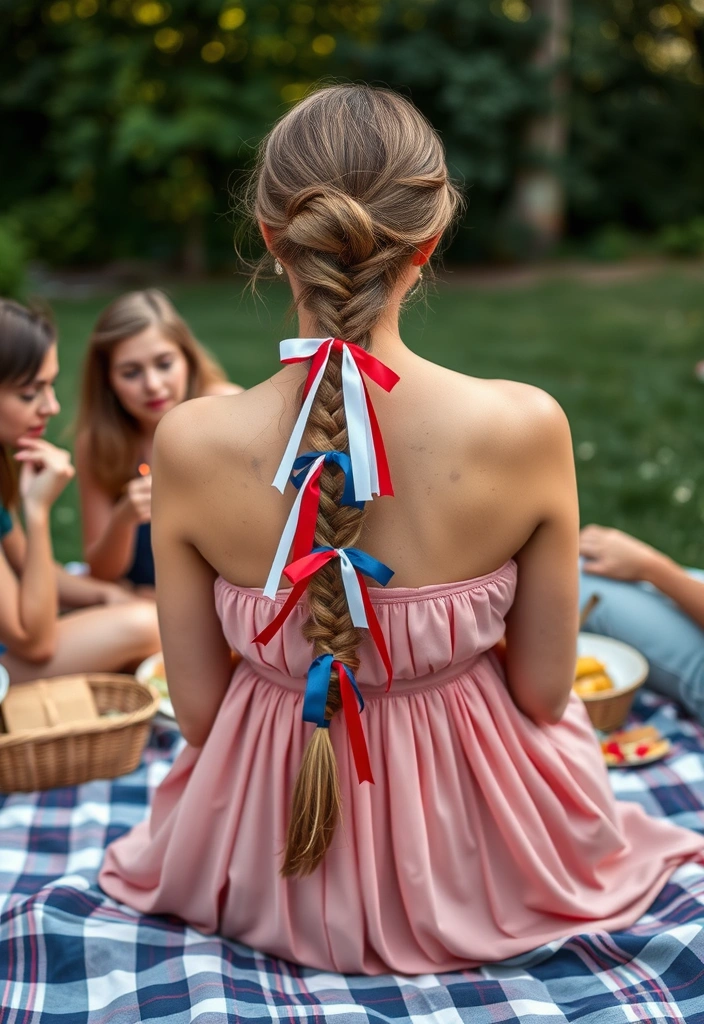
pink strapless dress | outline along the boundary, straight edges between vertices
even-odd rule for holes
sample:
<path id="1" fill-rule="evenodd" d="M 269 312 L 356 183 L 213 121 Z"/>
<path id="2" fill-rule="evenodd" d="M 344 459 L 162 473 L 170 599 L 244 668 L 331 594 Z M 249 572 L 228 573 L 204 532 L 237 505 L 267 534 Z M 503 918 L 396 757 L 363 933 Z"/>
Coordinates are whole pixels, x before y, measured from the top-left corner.
<path id="1" fill-rule="evenodd" d="M 274 607 L 259 591 L 216 580 L 215 598 L 227 640 L 243 654 L 204 748 L 185 748 L 155 795 L 150 819 L 108 847 L 99 880 L 107 894 L 145 913 L 174 913 L 204 932 L 219 932 L 265 952 L 320 969 L 350 973 L 432 973 L 502 960 L 571 933 L 627 928 L 645 912 L 678 864 L 703 857 L 704 837 L 649 816 L 637 805 L 614 801 L 595 736 L 581 701 L 573 696 L 559 725 L 537 726 L 519 711 L 509 695 L 500 666 L 489 650 L 500 639 L 515 590 L 517 566 L 511 562 L 485 577 L 449 585 L 370 591 L 396 671 L 392 690 L 386 694 L 383 669 L 372 646 L 365 643 L 358 680 L 367 704 L 362 716 L 376 785 L 358 785 L 344 724 L 337 715 L 330 730 L 340 769 L 344 819 L 321 869 L 304 880 L 283 880 L 279 871 L 293 785 L 312 726 L 301 721 L 304 681 L 312 652 L 300 633 L 306 609 L 300 604 L 266 649 L 250 640 L 273 617 Z"/>

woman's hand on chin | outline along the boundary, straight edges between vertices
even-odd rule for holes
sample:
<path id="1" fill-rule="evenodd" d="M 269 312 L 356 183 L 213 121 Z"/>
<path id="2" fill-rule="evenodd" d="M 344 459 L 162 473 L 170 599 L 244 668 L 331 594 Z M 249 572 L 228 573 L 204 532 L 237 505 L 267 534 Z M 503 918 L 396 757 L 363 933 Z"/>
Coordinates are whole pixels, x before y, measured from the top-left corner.
<path id="1" fill-rule="evenodd" d="M 19 491 L 25 510 L 30 511 L 37 509 L 48 510 L 75 474 L 69 452 L 59 448 L 39 438 L 23 437 L 18 442 L 18 450 L 15 454 L 15 460 L 20 463 Z"/>

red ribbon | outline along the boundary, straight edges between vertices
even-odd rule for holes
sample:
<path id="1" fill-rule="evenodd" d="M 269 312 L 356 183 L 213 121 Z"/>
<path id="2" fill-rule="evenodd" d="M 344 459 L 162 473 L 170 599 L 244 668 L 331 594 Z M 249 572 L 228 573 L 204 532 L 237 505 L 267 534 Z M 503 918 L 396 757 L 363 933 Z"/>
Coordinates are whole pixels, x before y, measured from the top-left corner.
<path id="1" fill-rule="evenodd" d="M 292 558 L 294 562 L 309 554 L 315 545 L 315 535 L 320 496 L 320 486 L 319 481 L 325 463 L 321 463 L 306 483 L 299 510 L 299 515 L 293 542 L 293 553 Z"/>
<path id="2" fill-rule="evenodd" d="M 282 572 L 293 585 L 282 607 L 272 621 L 254 637 L 253 642 L 266 646 L 283 625 L 307 588 L 310 578 L 321 568 L 339 555 L 333 548 L 324 551 L 312 552 L 291 562 Z M 358 578 L 370 633 L 387 673 L 387 693 L 391 686 L 393 675 L 393 668 L 380 624 L 369 595 L 365 579 L 359 570 L 355 569 Z"/>
<path id="3" fill-rule="evenodd" d="M 303 392 L 304 401 L 320 369 L 331 350 L 342 353 L 342 346 L 346 345 L 359 370 L 366 398 L 374 447 L 376 455 L 380 492 L 380 496 L 394 496 L 388 461 L 382 436 L 376 415 L 363 374 L 365 374 L 385 391 L 390 392 L 400 379 L 397 374 L 377 358 L 358 345 L 335 337 L 321 344 L 313 357 L 296 357 L 281 361 L 287 363 L 301 362 L 309 358 L 311 361 Z"/>
<path id="4" fill-rule="evenodd" d="M 343 663 L 333 660 L 332 666 L 338 673 L 343 710 L 359 784 L 366 781 L 374 783 L 366 740 L 363 729 L 357 696 L 348 675 L 346 667 Z"/>
<path id="5" fill-rule="evenodd" d="M 267 645 L 291 613 L 305 591 L 311 576 L 333 558 L 338 557 L 336 551 L 313 552 L 291 563 L 282 571 L 293 585 L 282 607 L 270 624 L 256 635 L 253 642 Z"/>
<path id="6" fill-rule="evenodd" d="M 387 682 L 386 691 L 388 692 L 391 686 L 393 677 L 393 670 L 390 658 L 381 627 L 369 595 L 367 586 L 360 572 L 356 570 L 357 575 L 360 582 L 361 592 L 370 632 L 375 645 L 383 663 L 387 674 Z"/>

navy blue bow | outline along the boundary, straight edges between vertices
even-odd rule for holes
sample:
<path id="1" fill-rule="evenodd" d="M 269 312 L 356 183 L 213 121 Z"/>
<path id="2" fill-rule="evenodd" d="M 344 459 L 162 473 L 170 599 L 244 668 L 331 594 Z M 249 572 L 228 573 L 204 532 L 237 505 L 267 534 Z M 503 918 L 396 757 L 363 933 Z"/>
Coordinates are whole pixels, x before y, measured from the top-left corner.
<path id="1" fill-rule="evenodd" d="M 356 501 L 354 494 L 354 482 L 350 457 L 347 453 L 336 451 L 329 451 L 325 452 L 310 452 L 302 454 L 294 461 L 293 468 L 290 478 L 294 486 L 299 489 L 305 479 L 309 466 L 324 454 L 324 463 L 335 463 L 343 473 L 345 478 L 344 490 L 341 499 L 341 504 L 360 508 L 364 508 L 364 501 Z"/>

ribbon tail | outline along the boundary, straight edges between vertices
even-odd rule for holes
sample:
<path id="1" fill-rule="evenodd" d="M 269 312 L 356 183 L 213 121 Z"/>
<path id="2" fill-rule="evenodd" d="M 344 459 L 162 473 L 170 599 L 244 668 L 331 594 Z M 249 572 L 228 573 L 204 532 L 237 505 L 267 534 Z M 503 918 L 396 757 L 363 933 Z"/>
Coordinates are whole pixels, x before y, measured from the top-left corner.
<path id="1" fill-rule="evenodd" d="M 386 671 L 387 677 L 387 684 L 386 691 L 390 689 L 393 677 L 393 670 L 386 642 L 377 616 L 366 587 L 362 585 L 361 590 L 362 598 L 364 602 L 368 626 L 373 640 Z M 360 571 L 356 570 L 358 575 Z"/>
<path id="2" fill-rule="evenodd" d="M 368 446 L 366 420 L 366 401 L 363 382 L 358 368 L 346 344 L 343 348 L 342 367 L 342 380 L 344 404 L 351 464 L 355 490 L 355 496 L 358 501 L 372 500 L 371 476 L 371 459 L 373 455 Z"/>
<path id="3" fill-rule="evenodd" d="M 357 697 L 355 691 L 345 668 L 341 663 L 333 662 L 338 671 L 343 710 L 359 784 L 366 782 L 374 783 L 366 740 L 362 725 Z"/>
<path id="4" fill-rule="evenodd" d="M 291 546 L 294 544 L 294 557 L 300 557 L 295 554 L 295 545 L 301 525 L 308 483 L 313 481 L 316 473 L 320 474 L 319 466 L 322 462 L 322 455 L 310 468 L 303 483 L 299 489 L 285 526 L 262 594 L 271 600 L 275 597 Z M 307 554 L 312 546 L 312 537 L 311 543 L 307 550 L 300 553 Z M 313 525 L 313 536 L 315 531 L 315 519 Z M 304 527 L 309 527 L 307 519 Z"/>
<path id="5" fill-rule="evenodd" d="M 290 476 L 301 442 L 316 393 L 325 371 L 330 350 L 329 346 L 321 365 L 303 404 L 295 424 L 273 482 L 273 486 L 283 493 Z"/>
<path id="6" fill-rule="evenodd" d="M 310 553 L 314 545 L 320 494 L 319 478 L 322 472 L 323 457 L 321 457 L 309 479 L 303 484 L 299 493 L 302 495 L 298 517 L 297 526 L 293 540 L 293 557 L 294 561 L 299 559 Z"/>
<path id="7" fill-rule="evenodd" d="M 307 587 L 307 578 L 301 580 L 292 587 L 283 606 L 271 623 L 258 633 L 254 638 L 253 642 L 266 646 L 281 627 L 290 614 Z"/>
<path id="8" fill-rule="evenodd" d="M 360 628 L 368 628 L 368 624 L 364 596 L 366 589 L 366 584 L 362 576 L 355 568 L 343 549 L 338 549 L 342 579 L 351 620 L 354 626 Z"/>
<path id="9" fill-rule="evenodd" d="M 366 383 L 362 381 L 367 403 L 367 408 L 376 462 L 378 481 L 378 496 L 394 496 L 394 493 L 387 456 L 380 427 Z"/>

